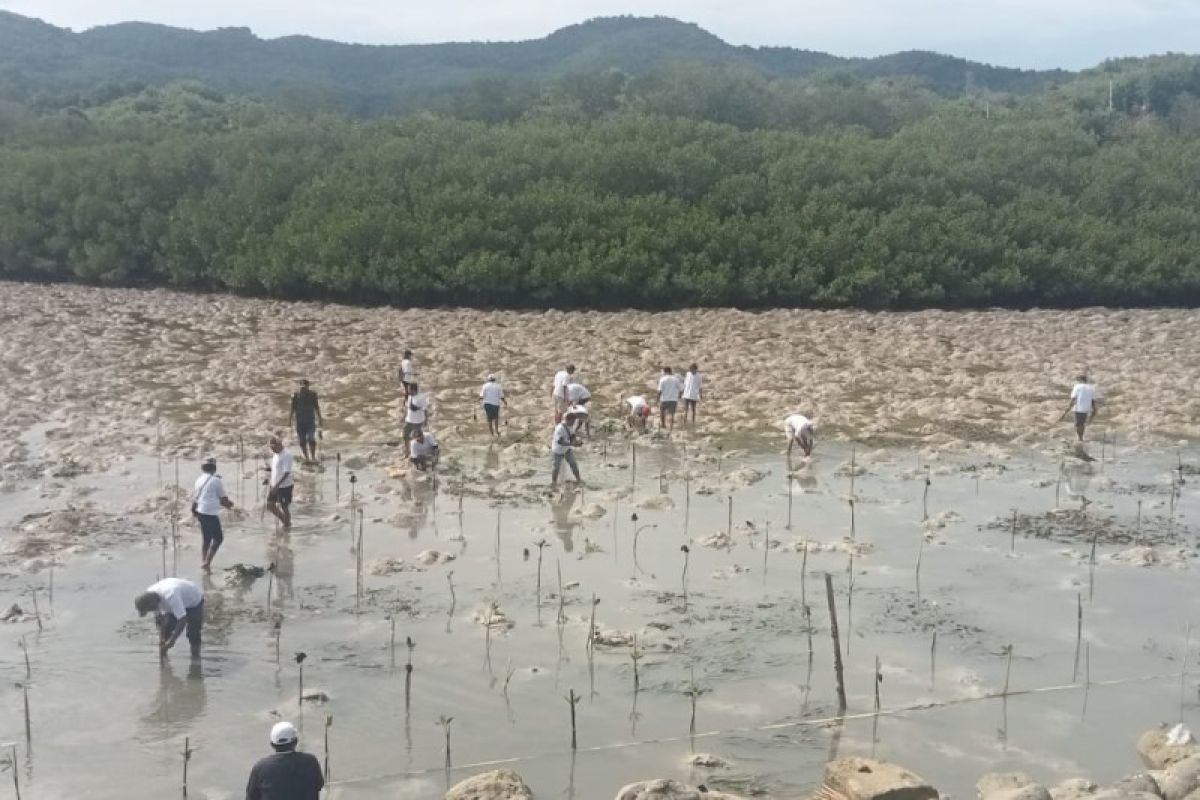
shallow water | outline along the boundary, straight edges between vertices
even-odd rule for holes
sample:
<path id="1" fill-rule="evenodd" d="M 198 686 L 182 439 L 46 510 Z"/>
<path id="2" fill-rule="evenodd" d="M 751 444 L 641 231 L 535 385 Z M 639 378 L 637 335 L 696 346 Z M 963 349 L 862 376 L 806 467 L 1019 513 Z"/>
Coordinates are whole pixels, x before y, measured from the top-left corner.
<path id="1" fill-rule="evenodd" d="M 6 539 L 26 514 L 85 501 L 128 528 L 102 543 L 59 554 L 51 607 L 45 565 L 9 556 L 0 568 L 0 601 L 30 606 L 28 587 L 40 587 L 44 631 L 30 621 L 0 626 L 0 741 L 16 743 L 25 797 L 168 797 L 180 790 L 185 736 L 195 751 L 189 766 L 189 797 L 237 798 L 276 713 L 303 724 L 303 747 L 323 757 L 326 714 L 334 798 L 433 797 L 486 762 L 503 761 L 524 776 L 539 796 L 607 800 L 626 782 L 665 775 L 745 794 L 798 797 L 818 781 L 829 754 L 868 754 L 902 763 L 953 795 L 967 796 L 983 771 L 1019 768 L 1046 782 L 1081 775 L 1103 782 L 1140 768 L 1132 744 L 1143 729 L 1166 720 L 1200 724 L 1194 678 L 1181 679 L 1186 623 L 1197 618 L 1192 576 L 1197 498 L 1189 482 L 1173 504 L 1166 488 L 1183 452 L 1124 449 L 1117 459 L 1091 464 L 1034 452 L 930 454 L 907 449 L 855 454 L 853 545 L 863 552 L 810 552 L 804 581 L 796 539 L 841 544 L 851 534 L 849 445 L 825 443 L 790 483 L 782 456 L 762 451 L 721 454 L 680 437 L 680 445 L 639 444 L 636 476 L 625 442 L 591 446 L 580 458 L 589 487 L 551 498 L 538 494 L 546 480 L 543 458 L 509 465 L 512 474 L 490 483 L 499 454 L 464 445 L 437 487 L 387 475 L 386 459 L 353 471 L 330 459 L 301 477 L 294 529 L 286 535 L 260 514 L 251 463 L 223 462 L 222 471 L 247 513 L 230 522 L 208 596 L 210 617 L 203 660 L 191 666 L 182 646 L 160 667 L 149 622 L 132 613 L 132 596 L 163 572 L 165 519 L 122 510 L 173 481 L 173 464 L 134 454 L 80 477 L 21 480 L 4 498 L 0 520 Z M 1088 506 L 1082 530 L 1101 529 L 1094 570 L 1088 565 L 1089 542 L 1026 538 L 1026 517 L 1055 509 Z M 350 474 L 362 514 L 363 563 L 442 550 L 456 559 L 384 577 L 366 572 L 358 595 Z M 833 659 L 823 581 L 833 575 L 851 715 L 861 715 L 836 728 Z M 592 595 L 599 631 L 643 632 L 638 693 L 628 646 L 587 648 Z M 265 577 L 245 590 L 225 589 L 220 569 L 236 562 L 280 566 L 269 601 Z M 1109 557 L 1127 549 L 1118 526 L 1179 563 L 1141 568 Z M 185 524 L 179 550 L 166 549 L 167 572 L 198 578 L 198 532 Z M 25 680 L 20 636 L 29 644 L 32 741 L 26 743 L 19 682 Z M 305 652 L 304 686 L 330 698 L 296 712 L 298 650 Z M 514 626 L 487 634 L 476 615 L 493 601 Z M 691 751 L 717 754 L 730 765 L 713 771 L 683 764 Z M 697 540 L 727 530 L 732 497 L 732 547 L 712 550 Z M 452 770 L 445 774 L 442 716 L 451 717 Z M 577 692 L 578 753 L 571 757 L 570 692 Z M 54 429 L 43 425 L 24 434 L 35 453 Z M 565 584 L 565 624 L 556 625 L 559 565 Z M 881 661 L 880 717 L 873 720 L 875 657 Z M 922 524 L 926 512 L 934 519 L 951 510 L 962 519 L 938 528 Z M 540 539 L 545 539 L 540 610 L 535 599 Z M 1013 646 L 1008 699 L 988 698 L 1004 687 L 1009 643 Z M 1082 602 L 1084 643 L 1076 668 L 1077 605 Z M 413 639 L 411 689 L 405 692 L 406 636 Z M 277 658 L 271 611 L 283 614 Z M 685 602 L 681 545 L 690 544 Z M 695 738 L 690 733 L 692 687 L 697 687 Z M 1015 508 L 1023 516 L 1014 540 L 1008 522 Z M 812 618 L 811 660 L 804 599 Z M 396 619 L 393 658 L 389 614 Z"/>

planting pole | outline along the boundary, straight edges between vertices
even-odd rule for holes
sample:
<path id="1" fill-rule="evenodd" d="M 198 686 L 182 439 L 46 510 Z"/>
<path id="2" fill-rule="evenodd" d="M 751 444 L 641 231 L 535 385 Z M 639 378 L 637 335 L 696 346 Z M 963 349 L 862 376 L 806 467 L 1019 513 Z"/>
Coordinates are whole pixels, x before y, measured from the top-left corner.
<path id="1" fill-rule="evenodd" d="M 831 636 L 833 647 L 834 661 L 838 706 L 839 713 L 844 713 L 847 707 L 844 678 L 836 611 L 832 581 L 832 576 L 826 572 L 824 577 L 831 628 Z"/>

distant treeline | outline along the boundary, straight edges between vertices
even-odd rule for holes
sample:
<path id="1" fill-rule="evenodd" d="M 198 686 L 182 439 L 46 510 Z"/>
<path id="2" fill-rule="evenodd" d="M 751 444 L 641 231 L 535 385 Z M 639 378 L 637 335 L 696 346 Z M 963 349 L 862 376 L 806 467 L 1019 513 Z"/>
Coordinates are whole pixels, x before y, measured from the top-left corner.
<path id="1" fill-rule="evenodd" d="M 282 111 L 272 105 L 185 85 L 146 90 L 85 109 L 0 104 L 0 276 L 217 289 L 284 297 L 417 304 L 652 308 L 703 305 L 900 308 L 1107 304 L 1196 304 L 1200 298 L 1200 74 L 1194 58 L 1123 64 L 1030 97 L 977 96 L 947 100 L 914 89 L 841 79 L 782 85 L 725 69 L 673 69 L 635 95 L 612 73 L 578 77 L 575 90 L 542 94 L 516 115 L 428 113 L 367 121 Z M 483 93 L 481 104 L 504 98 Z"/>

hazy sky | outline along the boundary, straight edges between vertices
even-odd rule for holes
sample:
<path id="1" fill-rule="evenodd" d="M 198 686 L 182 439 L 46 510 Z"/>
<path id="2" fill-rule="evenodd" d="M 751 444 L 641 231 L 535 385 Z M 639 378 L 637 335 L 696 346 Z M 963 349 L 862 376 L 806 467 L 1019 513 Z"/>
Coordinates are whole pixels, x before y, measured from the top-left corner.
<path id="1" fill-rule="evenodd" d="M 515 0 L 484 2 L 477 0 L 107 0 L 0 0 L 0 7 L 76 30 L 127 20 L 140 20 L 201 29 L 245 25 L 264 38 L 295 34 L 366 43 L 402 43 L 539 38 L 560 27 L 593 17 L 625 14 L 670 16 L 696 23 L 733 44 L 782 45 L 849 55 L 873 55 L 907 49 L 928 49 L 1010 66 L 1080 68 L 1113 56 L 1200 50 L 1200 0 L 739 0 Z"/>

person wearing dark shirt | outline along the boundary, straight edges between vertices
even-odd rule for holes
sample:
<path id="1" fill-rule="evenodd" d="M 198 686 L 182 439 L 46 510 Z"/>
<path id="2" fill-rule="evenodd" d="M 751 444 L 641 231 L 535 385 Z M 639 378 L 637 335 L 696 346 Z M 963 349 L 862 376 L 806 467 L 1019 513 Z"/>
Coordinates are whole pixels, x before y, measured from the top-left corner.
<path id="1" fill-rule="evenodd" d="M 270 742 L 275 753 L 259 760 L 252 768 L 246 790 L 246 800 L 317 800 L 324 785 L 324 778 L 319 761 L 315 756 L 297 751 L 298 735 L 295 727 L 290 722 L 279 722 L 271 729 Z"/>
<path id="2" fill-rule="evenodd" d="M 300 447 L 306 461 L 317 461 L 318 441 L 316 433 L 318 425 L 323 422 L 317 393 L 309 388 L 309 382 L 301 379 L 299 390 L 292 395 L 289 417 L 289 426 L 294 422 Z"/>

